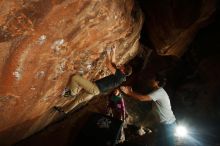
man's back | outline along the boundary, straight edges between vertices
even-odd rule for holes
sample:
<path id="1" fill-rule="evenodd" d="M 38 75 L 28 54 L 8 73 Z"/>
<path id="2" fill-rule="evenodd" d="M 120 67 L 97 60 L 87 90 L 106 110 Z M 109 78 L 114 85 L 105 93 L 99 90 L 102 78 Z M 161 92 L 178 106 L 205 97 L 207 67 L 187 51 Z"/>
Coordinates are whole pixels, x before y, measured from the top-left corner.
<path id="1" fill-rule="evenodd" d="M 160 88 L 156 90 L 149 94 L 149 95 L 152 99 L 154 102 L 153 111 L 155 111 L 156 112 L 159 119 L 159 122 L 162 123 L 168 124 L 173 123 L 176 119 L 171 108 L 170 100 L 168 95 L 164 89 L 162 88 Z"/>
<path id="2" fill-rule="evenodd" d="M 95 82 L 99 88 L 101 92 L 106 92 L 119 86 L 122 82 L 126 81 L 126 77 L 118 68 L 115 73 L 115 74 L 107 76 L 103 78 L 98 80 Z"/>

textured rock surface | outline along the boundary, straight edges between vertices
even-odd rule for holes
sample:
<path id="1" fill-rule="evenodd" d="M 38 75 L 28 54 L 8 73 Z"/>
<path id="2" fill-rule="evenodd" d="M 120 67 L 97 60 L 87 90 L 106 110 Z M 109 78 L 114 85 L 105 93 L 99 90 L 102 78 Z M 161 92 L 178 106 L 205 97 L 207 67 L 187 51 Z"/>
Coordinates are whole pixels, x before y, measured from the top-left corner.
<path id="1" fill-rule="evenodd" d="M 104 63 L 106 51 L 109 48 L 116 47 L 116 59 L 117 64 L 123 64 L 137 54 L 139 46 L 139 35 L 143 20 L 140 10 L 135 5 L 133 0 L 25 0 L 1 0 L 0 3 L 0 102 L 0 145 L 8 145 L 28 136 L 46 126 L 60 116 L 51 109 L 55 105 L 64 106 L 70 111 L 79 104 L 91 99 L 91 97 L 79 98 L 72 100 L 61 98 L 60 95 L 68 82 L 71 75 L 77 73 L 83 74 L 91 80 L 99 78 L 108 74 L 107 70 Z M 144 11 L 146 20 L 143 31 L 143 41 L 149 41 L 152 45 L 151 47 L 157 50 L 158 54 L 165 55 L 172 55 L 181 56 L 197 31 L 202 25 L 206 23 L 215 10 L 215 0 L 197 0 L 192 2 L 191 0 L 177 1 L 163 0 L 165 1 L 153 0 L 139 0 Z"/>
<path id="2" fill-rule="evenodd" d="M 30 137 L 22 141 L 15 144 L 15 146 L 35 146 L 44 145 L 67 146 L 74 145 L 75 140 L 77 139 L 78 133 L 85 124 L 92 112 L 101 113 L 103 113 L 103 107 L 106 107 L 106 102 L 104 97 L 98 97 L 88 103 L 87 106 L 85 106 L 79 110 L 74 112 L 71 112 L 65 119 L 52 124 L 39 133 L 37 133 Z"/>
<path id="3" fill-rule="evenodd" d="M 175 0 L 151 0 L 147 1 L 143 0 L 139 0 L 140 2 L 146 17 L 146 20 L 144 26 L 144 31 L 147 32 L 144 37 L 148 38 L 152 46 L 151 47 L 157 50 L 158 54 L 165 55 L 171 55 L 182 56 L 185 51 L 186 51 L 187 47 L 194 37 L 196 33 L 200 28 L 206 24 L 209 19 L 214 13 L 216 9 L 216 0 L 194 0 L 196 1 L 186 0 L 181 1 Z M 148 39 L 142 39 L 145 41 Z"/>
<path id="4" fill-rule="evenodd" d="M 72 101 L 65 99 L 59 97 L 72 74 L 79 73 L 89 76 L 89 79 L 95 79 L 108 74 L 107 70 L 104 63 L 106 49 L 115 47 L 117 52 L 115 60 L 119 64 L 123 64 L 138 53 L 139 37 L 139 33 L 142 26 L 142 16 L 140 10 L 136 8 L 132 0 L 95 0 L 93 1 L 83 0 L 21 0 L 17 1 L 11 0 L 1 0 L 0 5 L 0 82 L 0 145 L 8 145 L 37 131 L 53 121 L 57 115 L 50 109 L 55 105 L 65 105 Z"/>

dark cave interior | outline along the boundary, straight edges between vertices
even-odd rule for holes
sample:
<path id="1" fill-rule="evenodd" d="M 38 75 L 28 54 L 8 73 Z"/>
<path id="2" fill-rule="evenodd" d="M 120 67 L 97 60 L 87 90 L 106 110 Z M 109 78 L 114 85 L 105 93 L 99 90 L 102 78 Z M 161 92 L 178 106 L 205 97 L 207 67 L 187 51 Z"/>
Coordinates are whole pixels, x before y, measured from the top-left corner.
<path id="1" fill-rule="evenodd" d="M 146 92 L 146 79 L 152 74 L 159 73 L 167 78 L 167 85 L 165 87 L 169 94 L 174 112 L 177 118 L 177 122 L 187 125 L 191 130 L 192 138 L 194 135 L 194 140 L 190 140 L 184 144 L 187 145 L 219 145 L 220 125 L 219 127 L 220 117 L 220 110 L 219 106 L 220 102 L 220 91 L 219 93 L 220 80 L 219 76 L 220 72 L 220 47 L 219 43 L 220 33 L 220 23 L 219 2 L 216 12 L 207 25 L 207 26 L 199 30 L 195 37 L 182 57 L 177 59 L 175 56 L 164 56 L 152 55 L 147 66 L 143 72 L 139 77 L 137 83 L 142 84 L 140 85 L 135 84 L 139 91 Z M 143 44 L 147 46 L 153 47 L 149 40 L 146 31 L 142 31 L 142 35 L 141 39 Z M 143 11 L 148 9 L 143 6 L 148 6 L 146 1 L 140 1 Z M 179 5 L 180 7 L 187 3 L 185 0 L 182 5 Z M 184 21 L 185 17 L 178 16 L 184 19 L 179 19 Z M 191 16 L 193 20 L 193 16 Z"/>
<path id="2" fill-rule="evenodd" d="M 163 43 L 156 45 L 150 38 L 151 30 L 147 30 L 149 24 L 147 20 L 154 19 L 149 14 L 154 8 L 154 10 L 160 18 L 154 18 L 161 23 L 166 23 L 169 18 L 163 12 L 169 9 L 165 1 L 164 3 L 158 0 L 157 2 L 141 0 L 137 1 L 145 15 L 145 19 L 141 33 L 140 41 L 142 45 L 143 50 L 132 60 L 128 63 L 133 66 L 133 74 L 125 84 L 126 85 L 132 85 L 134 90 L 144 94 L 149 93 L 148 80 L 157 74 L 158 74 L 167 78 L 167 83 L 165 88 L 169 95 L 174 112 L 178 123 L 184 124 L 190 129 L 191 139 L 183 142 L 177 146 L 220 146 L 220 128 L 219 124 L 220 120 L 220 75 L 220 20 L 219 3 L 218 1 L 216 11 L 209 21 L 202 25 L 185 50 L 180 56 L 168 55 L 159 55 L 167 50 L 162 50 L 161 52 L 157 50 L 158 46 L 163 46 Z M 46 127 L 45 129 L 31 136 L 16 143 L 15 146 L 25 146 L 46 145 L 67 146 L 72 145 L 74 139 L 80 129 L 84 123 L 76 123 L 82 120 L 84 122 L 89 108 L 94 109 L 94 111 L 102 111 L 105 104 L 105 100 L 99 97 L 91 101 L 92 102 L 87 105 L 72 112 L 67 116 L 65 115 L 59 120 Z M 174 25 L 181 29 L 187 28 L 195 21 L 199 14 L 199 8 L 203 3 L 199 0 L 192 1 L 190 0 L 183 0 L 177 3 L 175 0 L 171 0 L 173 8 L 171 9 L 176 11 L 174 18 L 176 20 Z M 137 127 L 131 127 L 127 132 L 134 132 L 138 126 L 144 123 L 145 126 L 153 129 L 154 124 L 150 116 L 151 103 L 138 103 L 126 97 L 128 111 L 133 108 L 133 104 L 138 105 L 137 111 L 129 111 L 133 114 L 142 115 L 139 120 L 142 122 L 137 122 Z M 151 137 L 137 138 L 132 137 L 130 133 L 130 140 L 136 144 L 130 143 L 130 145 L 137 146 L 142 144 L 139 143 L 151 144 L 143 141 L 151 139 Z M 152 51 L 146 63 L 146 54 L 149 52 L 144 49 L 146 47 Z M 172 34 L 165 24 L 164 28 L 167 34 Z M 78 118 L 78 121 L 73 121 L 74 116 Z M 165 35 L 161 35 L 161 40 L 162 40 Z M 80 113 L 84 113 L 84 116 L 80 116 Z M 184 7 L 190 7 L 187 9 Z M 146 117 L 142 116 L 146 114 Z M 123 144 L 128 146 L 129 144 Z M 168 12 L 169 14 L 173 12 Z"/>

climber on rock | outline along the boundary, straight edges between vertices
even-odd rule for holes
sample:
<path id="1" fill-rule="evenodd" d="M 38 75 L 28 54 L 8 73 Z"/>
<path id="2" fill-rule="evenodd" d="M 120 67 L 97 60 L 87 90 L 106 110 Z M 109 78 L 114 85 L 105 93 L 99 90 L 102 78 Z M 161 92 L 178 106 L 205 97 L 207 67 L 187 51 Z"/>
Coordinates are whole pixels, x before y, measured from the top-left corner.
<path id="1" fill-rule="evenodd" d="M 132 69 L 130 65 L 121 65 L 118 69 L 116 66 L 112 61 L 113 54 L 114 56 L 115 54 L 115 50 L 110 49 L 107 53 L 106 65 L 108 69 L 109 69 L 111 73 L 110 75 L 103 78 L 99 79 L 94 82 L 92 82 L 84 78 L 80 75 L 74 75 L 71 79 L 70 86 L 64 90 L 63 96 L 66 97 L 74 97 L 78 94 L 80 87 L 90 94 L 95 95 L 97 95 L 108 92 L 119 86 L 125 81 L 127 76 L 131 75 L 132 71 Z"/>

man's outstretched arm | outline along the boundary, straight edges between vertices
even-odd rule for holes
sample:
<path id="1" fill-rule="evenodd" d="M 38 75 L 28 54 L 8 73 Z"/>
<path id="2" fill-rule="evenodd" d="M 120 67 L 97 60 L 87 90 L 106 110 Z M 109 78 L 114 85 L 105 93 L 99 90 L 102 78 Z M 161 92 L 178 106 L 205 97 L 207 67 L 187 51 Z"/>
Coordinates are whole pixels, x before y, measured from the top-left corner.
<path id="1" fill-rule="evenodd" d="M 143 101 L 151 101 L 152 99 L 150 96 L 146 95 L 142 95 L 138 93 L 133 91 L 131 87 L 127 86 L 122 86 L 121 89 L 123 92 L 129 96 L 130 96 L 138 100 Z"/>
<path id="2" fill-rule="evenodd" d="M 109 69 L 112 74 L 115 74 L 116 70 L 116 68 L 115 64 L 112 63 L 112 57 L 113 55 L 111 51 L 107 51 L 107 56 L 106 65 L 108 69 Z"/>

